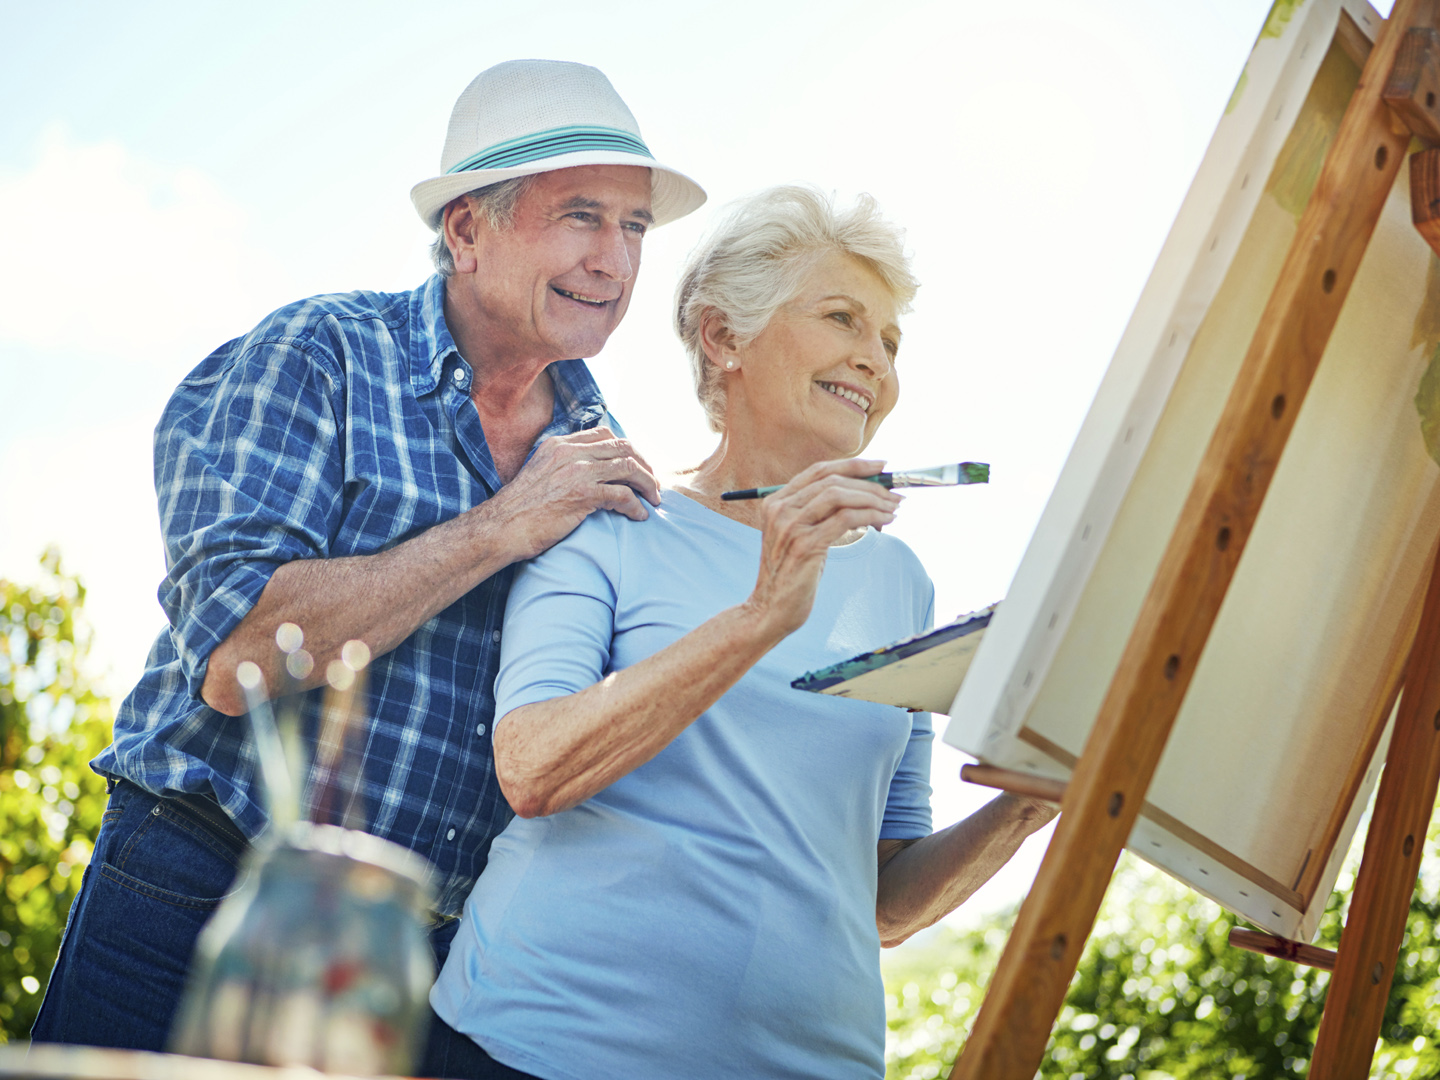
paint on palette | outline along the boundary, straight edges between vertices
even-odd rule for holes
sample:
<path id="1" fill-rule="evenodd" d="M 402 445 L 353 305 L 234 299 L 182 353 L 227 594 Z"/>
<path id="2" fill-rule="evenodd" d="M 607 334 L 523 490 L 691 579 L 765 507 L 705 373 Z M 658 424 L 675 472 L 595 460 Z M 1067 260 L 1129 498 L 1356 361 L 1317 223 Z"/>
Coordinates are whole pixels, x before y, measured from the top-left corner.
<path id="1" fill-rule="evenodd" d="M 842 662 L 806 674 L 792 681 L 792 688 L 813 692 L 823 692 L 841 683 L 986 629 L 998 605 L 993 604 L 983 609 L 963 615 L 950 624 L 923 634 L 906 638 Z"/>

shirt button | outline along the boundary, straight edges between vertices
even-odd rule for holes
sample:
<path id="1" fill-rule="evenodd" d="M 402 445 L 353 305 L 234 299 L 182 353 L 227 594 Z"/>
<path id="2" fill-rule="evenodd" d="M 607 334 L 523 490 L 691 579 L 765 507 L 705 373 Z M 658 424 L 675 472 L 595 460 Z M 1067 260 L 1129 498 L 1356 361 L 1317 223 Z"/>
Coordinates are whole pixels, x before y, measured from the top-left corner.
<path id="1" fill-rule="evenodd" d="M 497 629 L 497 630 L 492 631 L 492 642 L 497 643 L 501 640 L 501 631 Z"/>
<path id="2" fill-rule="evenodd" d="M 463 384 L 466 379 L 465 371 L 459 367 L 455 367 L 453 374 L 453 378 L 456 384 Z"/>
<path id="3" fill-rule="evenodd" d="M 486 733 L 487 727 L 483 722 L 477 726 L 477 734 L 483 737 Z"/>
<path id="4" fill-rule="evenodd" d="M 454 840 L 456 833 L 456 829 L 450 828 L 446 835 L 447 840 L 452 841 Z"/>

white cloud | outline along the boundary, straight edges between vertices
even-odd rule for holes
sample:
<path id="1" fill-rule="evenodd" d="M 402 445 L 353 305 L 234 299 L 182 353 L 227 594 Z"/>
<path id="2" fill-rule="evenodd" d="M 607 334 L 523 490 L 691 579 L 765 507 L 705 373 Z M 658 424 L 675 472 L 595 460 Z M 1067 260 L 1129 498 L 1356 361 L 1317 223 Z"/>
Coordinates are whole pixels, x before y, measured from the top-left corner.
<path id="1" fill-rule="evenodd" d="M 167 168 L 138 156 L 117 141 L 81 144 L 54 127 L 39 141 L 29 169 L 0 173 L 0 332 L 2 396 L 18 395 L 19 406 L 0 433 L 0 573 L 24 580 L 44 546 L 57 542 L 69 569 L 80 573 L 89 587 L 87 610 L 96 632 L 95 658 L 113 693 L 123 695 L 139 676 L 150 641 L 164 622 L 154 594 L 165 571 L 151 479 L 151 431 L 175 380 L 222 341 L 248 328 L 262 312 L 294 297 L 294 276 L 253 238 L 245 210 L 213 179 L 196 170 Z"/>
<path id="2" fill-rule="evenodd" d="M 213 179 L 193 169 L 169 169 L 141 159 L 117 141 L 78 144 L 61 128 L 50 128 L 41 141 L 31 169 L 0 174 L 0 284 L 0 341 L 97 357 L 179 374 L 218 344 L 213 327 L 231 324 L 238 330 L 254 320 L 253 312 L 289 299 L 293 285 L 284 263 L 258 248 L 251 240 L 245 212 Z"/>
<path id="3" fill-rule="evenodd" d="M 31 433 L 0 447 L 0 574 L 24 582 L 37 572 L 37 556 L 50 543 L 59 543 L 66 568 L 81 575 L 87 586 L 86 613 L 96 632 L 92 657 L 99 673 L 110 672 L 105 685 L 119 699 L 137 681 L 152 639 L 165 622 L 155 594 L 165 570 L 156 522 L 157 514 L 150 476 L 151 422 L 132 418 L 99 425 Z"/>

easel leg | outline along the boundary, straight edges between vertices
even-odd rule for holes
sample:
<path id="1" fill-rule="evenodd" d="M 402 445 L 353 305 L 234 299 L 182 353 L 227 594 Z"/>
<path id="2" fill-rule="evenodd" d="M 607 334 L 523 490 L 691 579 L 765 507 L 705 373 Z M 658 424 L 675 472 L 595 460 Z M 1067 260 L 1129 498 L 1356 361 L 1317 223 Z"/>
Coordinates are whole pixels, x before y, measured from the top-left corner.
<path id="1" fill-rule="evenodd" d="M 1309 1080 L 1359 1080 L 1367 1076 L 1386 1007 L 1440 778 L 1440 556 L 1438 552 L 1416 638 L 1406 668 L 1404 689 L 1342 938 L 1312 1061 Z"/>

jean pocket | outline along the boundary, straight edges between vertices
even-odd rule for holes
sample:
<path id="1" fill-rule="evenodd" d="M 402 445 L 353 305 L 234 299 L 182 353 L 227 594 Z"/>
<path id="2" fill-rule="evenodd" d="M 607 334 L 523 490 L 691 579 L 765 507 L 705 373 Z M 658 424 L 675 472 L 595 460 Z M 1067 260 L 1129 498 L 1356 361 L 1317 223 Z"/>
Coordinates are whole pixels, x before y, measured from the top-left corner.
<path id="1" fill-rule="evenodd" d="M 120 846 L 115 859 L 105 862 L 97 871 L 118 884 L 159 900 L 185 907 L 213 907 L 232 889 L 243 849 L 194 816 L 163 801 L 156 804 Z"/>

